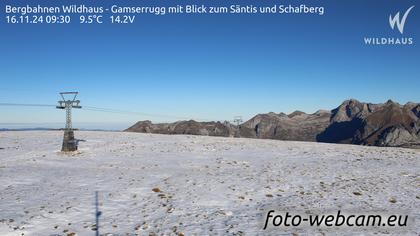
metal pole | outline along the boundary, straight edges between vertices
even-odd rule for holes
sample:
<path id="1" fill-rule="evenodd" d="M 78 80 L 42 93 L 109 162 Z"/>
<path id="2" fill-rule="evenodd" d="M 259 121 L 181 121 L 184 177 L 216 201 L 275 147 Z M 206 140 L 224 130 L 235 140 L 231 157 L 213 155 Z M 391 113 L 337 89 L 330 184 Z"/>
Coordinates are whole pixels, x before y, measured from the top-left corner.
<path id="1" fill-rule="evenodd" d="M 96 236 L 99 236 L 99 217 L 101 214 L 100 210 L 99 212 L 98 197 L 98 191 L 95 191 L 95 209 L 96 207 L 95 211 L 96 225 Z"/>

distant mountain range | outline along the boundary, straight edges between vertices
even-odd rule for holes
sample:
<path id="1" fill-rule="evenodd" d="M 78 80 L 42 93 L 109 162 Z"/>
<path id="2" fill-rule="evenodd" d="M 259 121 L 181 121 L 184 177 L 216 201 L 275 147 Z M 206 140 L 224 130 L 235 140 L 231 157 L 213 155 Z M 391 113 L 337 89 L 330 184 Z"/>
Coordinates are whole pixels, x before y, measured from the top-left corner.
<path id="1" fill-rule="evenodd" d="M 58 129 L 47 128 L 37 127 L 35 128 L 0 128 L 0 131 L 45 131 L 56 130 Z"/>
<path id="2" fill-rule="evenodd" d="M 335 109 L 330 111 L 320 110 L 312 114 L 296 111 L 290 114 L 276 113 L 259 114 L 247 121 L 237 126 L 227 122 L 198 122 L 194 120 L 155 124 L 148 120 L 139 122 L 124 131 L 133 132 L 169 134 L 183 134 L 217 136 L 272 139 L 302 141 L 312 141 L 332 143 L 342 143 L 364 145 L 404 147 L 420 147 L 420 103 L 410 103 L 402 105 L 390 100 L 385 103 L 377 104 L 359 102 L 353 98 L 345 101 Z"/>
<path id="3" fill-rule="evenodd" d="M 50 128 L 37 127 L 33 128 L 0 128 L 0 132 L 11 131 L 61 131 L 65 129 L 63 128 Z M 73 130 L 88 131 L 117 131 L 119 130 L 101 129 L 91 129 L 83 128 L 79 129 L 77 128 L 73 128 Z"/>

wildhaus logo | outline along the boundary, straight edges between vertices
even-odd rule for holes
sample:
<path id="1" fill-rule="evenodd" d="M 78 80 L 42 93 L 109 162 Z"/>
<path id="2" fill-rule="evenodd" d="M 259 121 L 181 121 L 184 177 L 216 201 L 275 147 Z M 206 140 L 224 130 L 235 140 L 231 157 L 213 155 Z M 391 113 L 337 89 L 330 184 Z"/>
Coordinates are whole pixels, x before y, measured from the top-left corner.
<path id="1" fill-rule="evenodd" d="M 414 39 L 411 37 L 364 37 L 364 43 L 367 45 L 410 45 L 414 44 Z M 404 15 L 401 18 L 400 13 L 401 12 L 397 12 L 393 17 L 391 13 L 389 16 L 389 24 L 391 29 L 395 31 L 395 25 L 396 27 L 402 36 L 404 33 L 404 29 L 407 18 L 412 10 L 415 6 L 413 5 L 405 11 Z"/>
<path id="2" fill-rule="evenodd" d="M 410 12 L 414 7 L 415 6 L 411 6 L 404 14 L 402 18 L 400 20 L 400 12 L 398 12 L 393 18 L 390 14 L 389 19 L 389 23 L 392 29 L 394 29 L 395 25 L 397 25 L 398 29 L 402 35 L 403 33 L 405 24 L 407 17 Z"/>

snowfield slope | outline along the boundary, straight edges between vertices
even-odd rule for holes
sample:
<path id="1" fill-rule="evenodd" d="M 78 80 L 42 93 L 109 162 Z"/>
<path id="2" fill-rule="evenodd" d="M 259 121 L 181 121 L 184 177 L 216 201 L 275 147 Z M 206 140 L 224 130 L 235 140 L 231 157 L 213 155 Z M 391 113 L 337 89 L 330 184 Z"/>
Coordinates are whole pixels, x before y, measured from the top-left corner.
<path id="1" fill-rule="evenodd" d="M 99 191 L 99 207 L 102 212 L 100 219 L 100 233 L 104 235 L 148 235 L 154 233 L 158 235 L 290 235 L 294 233 L 301 235 L 326 234 L 341 235 L 347 230 L 347 234 L 381 234 L 420 235 L 420 187 L 420 154 L 418 150 L 285 141 L 210 137 L 202 136 L 164 135 L 117 132 L 76 132 L 76 137 L 82 140 L 78 154 L 66 155 L 59 152 L 63 132 L 53 131 L 32 131 L 28 132 L 0 132 L 0 235 L 93 235 L 95 227 L 95 191 Z M 299 212 L 313 212 L 324 209 L 335 211 L 339 209 L 362 213 L 373 211 L 383 211 L 394 214 L 407 211 L 414 222 L 404 231 L 395 233 L 389 228 L 370 229 L 282 228 L 270 232 L 262 231 L 263 217 L 269 208 Z"/>

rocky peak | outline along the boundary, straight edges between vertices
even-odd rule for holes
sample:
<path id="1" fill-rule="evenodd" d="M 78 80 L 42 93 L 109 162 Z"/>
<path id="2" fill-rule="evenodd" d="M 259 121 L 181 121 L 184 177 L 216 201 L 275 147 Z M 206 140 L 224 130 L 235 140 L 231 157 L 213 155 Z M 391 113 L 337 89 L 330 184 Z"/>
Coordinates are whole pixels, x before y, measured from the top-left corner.
<path id="1" fill-rule="evenodd" d="M 306 113 L 298 110 L 297 110 L 293 112 L 288 115 L 289 118 L 292 118 L 296 116 L 306 115 Z"/>
<path id="2" fill-rule="evenodd" d="M 332 111 L 332 121 L 335 122 L 340 122 L 349 121 L 356 117 L 366 115 L 364 114 L 369 113 L 369 107 L 364 103 L 362 103 L 357 100 L 353 99 L 349 99 L 349 100 L 344 101 L 340 106 L 333 110 Z"/>

